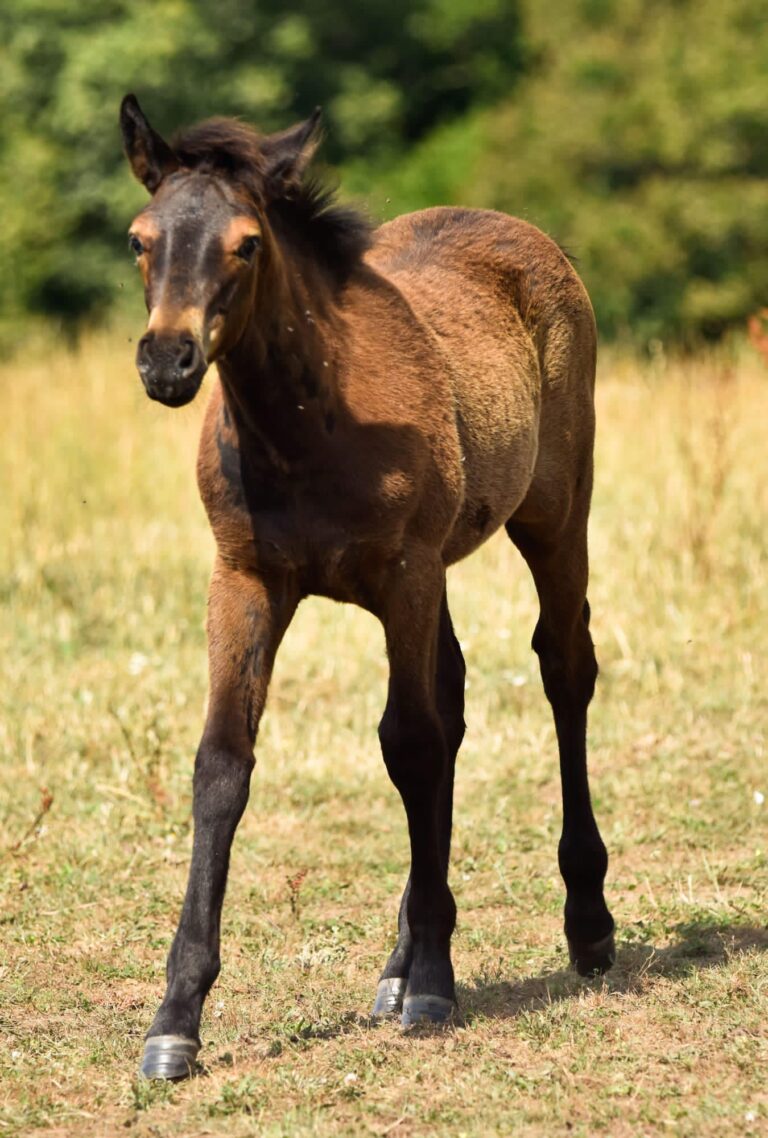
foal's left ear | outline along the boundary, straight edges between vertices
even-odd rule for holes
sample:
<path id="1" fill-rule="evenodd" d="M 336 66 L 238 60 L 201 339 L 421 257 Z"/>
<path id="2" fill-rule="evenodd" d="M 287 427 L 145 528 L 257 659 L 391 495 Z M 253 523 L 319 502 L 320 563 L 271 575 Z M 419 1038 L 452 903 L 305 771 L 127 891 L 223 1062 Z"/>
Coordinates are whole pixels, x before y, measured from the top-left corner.
<path id="1" fill-rule="evenodd" d="M 267 136 L 260 142 L 265 166 L 265 190 L 268 201 L 282 197 L 290 197 L 292 192 L 298 188 L 305 172 L 321 141 L 320 119 L 322 110 L 318 107 L 308 119 L 281 132 Z"/>
<path id="2" fill-rule="evenodd" d="M 150 126 L 134 94 L 128 94 L 123 98 L 120 110 L 120 122 L 125 152 L 136 178 L 144 184 L 150 194 L 154 194 L 164 178 L 179 168 L 180 163 L 171 149 L 161 136 Z"/>

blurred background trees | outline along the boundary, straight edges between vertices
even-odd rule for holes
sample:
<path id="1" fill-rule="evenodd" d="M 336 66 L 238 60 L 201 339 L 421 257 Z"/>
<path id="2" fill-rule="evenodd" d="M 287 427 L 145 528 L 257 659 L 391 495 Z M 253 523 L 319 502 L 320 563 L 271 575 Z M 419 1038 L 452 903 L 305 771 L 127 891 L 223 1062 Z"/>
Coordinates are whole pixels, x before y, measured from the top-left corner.
<path id="1" fill-rule="evenodd" d="M 431 204 L 452 202 L 501 208 L 539 224 L 576 255 L 604 334 L 644 344 L 653 338 L 692 343 L 718 337 L 768 300 L 768 49 L 762 0 L 550 0 L 545 6 L 530 0 L 317 0 L 206 3 L 190 0 L 5 0 L 0 20 L 0 335 L 6 342 L 36 319 L 57 319 L 68 330 L 99 319 L 121 304 L 123 281 L 134 304 L 137 290 L 125 248 L 127 222 L 144 199 L 122 160 L 117 122 L 118 100 L 132 89 L 162 132 L 211 114 L 237 114 L 269 131 L 324 106 L 327 138 L 323 154 L 347 193 L 359 197 L 376 219 Z"/>

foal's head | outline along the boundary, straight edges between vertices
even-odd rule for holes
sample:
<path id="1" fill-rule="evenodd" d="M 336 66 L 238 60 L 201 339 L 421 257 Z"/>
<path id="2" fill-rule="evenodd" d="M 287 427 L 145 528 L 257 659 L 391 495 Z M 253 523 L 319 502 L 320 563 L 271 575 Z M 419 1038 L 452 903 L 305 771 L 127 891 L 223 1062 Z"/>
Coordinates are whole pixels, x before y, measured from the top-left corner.
<path id="1" fill-rule="evenodd" d="M 263 136 L 236 121 L 219 119 L 200 124 L 168 143 L 151 127 L 134 96 L 127 95 L 121 106 L 121 126 L 125 150 L 133 171 L 152 196 L 150 204 L 134 219 L 128 238 L 143 279 L 150 322 L 137 350 L 137 367 L 149 396 L 175 408 L 189 402 L 197 393 L 209 363 L 236 344 L 255 305 L 260 279 L 267 275 L 275 244 L 268 212 L 300 194 L 302 177 L 317 144 L 318 111 L 308 120 L 278 134 Z"/>

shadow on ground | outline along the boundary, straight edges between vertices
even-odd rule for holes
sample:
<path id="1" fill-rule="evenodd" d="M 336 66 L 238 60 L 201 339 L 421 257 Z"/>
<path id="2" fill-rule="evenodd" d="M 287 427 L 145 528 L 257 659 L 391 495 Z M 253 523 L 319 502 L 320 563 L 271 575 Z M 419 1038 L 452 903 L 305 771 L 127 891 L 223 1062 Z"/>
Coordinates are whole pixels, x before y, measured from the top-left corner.
<path id="1" fill-rule="evenodd" d="M 676 927 L 677 940 L 663 948 L 636 941 L 618 941 L 616 966 L 606 976 L 584 981 L 569 969 L 556 970 L 516 982 L 510 981 L 489 982 L 480 980 L 474 985 L 459 986 L 458 999 L 466 1023 L 477 1015 L 489 1018 L 511 1018 L 525 1011 L 537 1010 L 544 1006 L 578 996 L 586 987 L 596 983 L 613 992 L 628 993 L 643 990 L 654 977 L 682 978 L 700 970 L 718 967 L 737 956 L 753 951 L 768 952 L 768 928 L 722 923 L 694 922 Z"/>
<path id="2" fill-rule="evenodd" d="M 582 979 L 570 968 L 556 969 L 515 982 L 478 978 L 474 984 L 458 985 L 459 1017 L 457 1024 L 470 1024 L 477 1018 L 494 1019 L 513 1018 L 522 1013 L 537 1010 L 555 1003 L 576 998 L 586 990 L 597 985 L 609 992 L 624 993 L 641 992 L 656 978 L 681 979 L 697 971 L 719 967 L 744 953 L 768 951 L 768 928 L 724 923 L 693 922 L 675 927 L 676 941 L 663 948 L 632 940 L 618 941 L 617 963 L 608 975 L 591 980 Z M 304 1021 L 294 1032 L 260 1043 L 260 1058 L 279 1056 L 285 1046 L 308 1045 L 366 1031 L 377 1023 L 368 1015 L 355 1010 L 328 1018 Z M 232 1063 L 230 1055 L 209 1056 L 201 1073 Z M 441 1026 L 420 1025 L 408 1031 L 416 1038 L 441 1032 Z"/>

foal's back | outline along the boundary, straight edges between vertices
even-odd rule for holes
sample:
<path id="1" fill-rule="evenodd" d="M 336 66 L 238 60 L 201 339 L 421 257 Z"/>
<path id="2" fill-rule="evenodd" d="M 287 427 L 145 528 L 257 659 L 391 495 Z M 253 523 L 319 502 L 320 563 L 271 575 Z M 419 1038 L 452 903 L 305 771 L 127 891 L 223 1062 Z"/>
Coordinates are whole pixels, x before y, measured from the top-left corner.
<path id="1" fill-rule="evenodd" d="M 494 211 L 435 208 L 399 217 L 380 228 L 368 259 L 406 298 L 416 318 L 433 332 L 440 347 L 454 404 L 464 478 L 463 505 L 444 553 L 447 563 L 460 559 L 519 511 L 522 517 L 557 529 L 566 521 L 576 470 L 590 465 L 594 430 L 592 405 L 595 353 L 594 317 L 586 291 L 565 255 L 551 239 L 529 223 Z"/>

